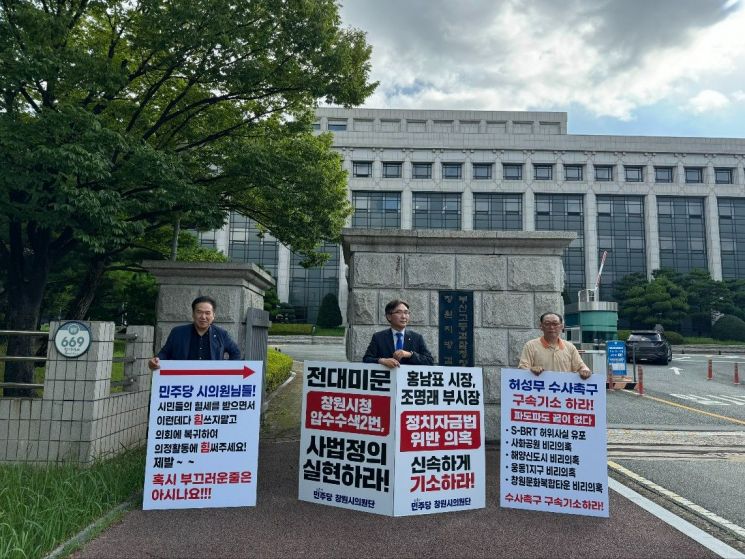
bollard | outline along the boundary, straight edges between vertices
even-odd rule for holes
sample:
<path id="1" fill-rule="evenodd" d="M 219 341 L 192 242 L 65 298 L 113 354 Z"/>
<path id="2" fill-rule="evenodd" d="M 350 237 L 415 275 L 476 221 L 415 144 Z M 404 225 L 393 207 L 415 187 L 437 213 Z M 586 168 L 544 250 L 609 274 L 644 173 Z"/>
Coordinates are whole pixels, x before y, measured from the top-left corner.
<path id="1" fill-rule="evenodd" d="M 712 360 L 710 358 L 708 361 L 707 376 L 707 380 L 712 380 L 713 378 Z"/>
<path id="2" fill-rule="evenodd" d="M 612 371 L 611 367 L 609 366 L 607 370 L 607 385 L 608 390 L 614 390 L 613 378 Z"/>
<path id="3" fill-rule="evenodd" d="M 734 380 L 733 384 L 736 385 L 740 385 L 738 364 L 739 363 L 735 362 L 734 367 Z"/>
<path id="4" fill-rule="evenodd" d="M 643 380 L 643 368 L 640 366 L 638 366 L 638 379 L 636 389 L 638 394 L 640 395 L 644 395 Z"/>

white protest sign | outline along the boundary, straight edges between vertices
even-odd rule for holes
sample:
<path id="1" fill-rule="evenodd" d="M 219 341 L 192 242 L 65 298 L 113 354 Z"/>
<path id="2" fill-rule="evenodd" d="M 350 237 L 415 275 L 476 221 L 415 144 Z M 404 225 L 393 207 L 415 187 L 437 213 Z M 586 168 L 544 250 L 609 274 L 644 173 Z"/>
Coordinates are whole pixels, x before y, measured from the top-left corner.
<path id="1" fill-rule="evenodd" d="M 396 442 L 394 512 L 396 516 L 438 513 L 481 508 L 485 507 L 485 442 L 482 369 L 467 367 L 402 366 L 395 370 L 397 379 L 396 402 Z"/>
<path id="2" fill-rule="evenodd" d="M 538 376 L 522 369 L 501 369 L 501 394 L 500 506 L 505 507 L 601 517 L 609 517 L 608 498 L 606 411 L 605 377 L 601 374 L 594 374 L 586 381 L 581 380 L 577 373 L 544 372 Z"/>
<path id="3" fill-rule="evenodd" d="M 391 515 L 393 510 L 394 410 L 393 406 L 395 386 L 392 371 L 379 365 L 358 363 L 314 362 L 306 361 L 304 370 L 299 467 L 299 500 L 386 515 Z"/>
<path id="4" fill-rule="evenodd" d="M 256 361 L 162 361 L 160 369 L 153 372 L 151 394 L 143 509 L 169 509 L 256 506 L 256 494 L 263 363 Z"/>

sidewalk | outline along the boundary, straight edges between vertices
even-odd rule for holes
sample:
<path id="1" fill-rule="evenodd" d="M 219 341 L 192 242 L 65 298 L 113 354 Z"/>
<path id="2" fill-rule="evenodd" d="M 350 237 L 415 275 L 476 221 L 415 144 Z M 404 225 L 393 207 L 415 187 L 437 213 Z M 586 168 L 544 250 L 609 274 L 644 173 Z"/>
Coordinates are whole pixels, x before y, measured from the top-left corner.
<path id="1" fill-rule="evenodd" d="M 299 418 L 302 383 L 300 374 L 270 400 L 262 430 L 257 507 L 251 508 L 150 511 L 134 510 L 74 556 L 80 558 L 160 557 L 167 558 L 207 557 L 236 558 L 353 557 L 357 558 L 456 557 L 472 558 L 517 557 L 635 558 L 646 557 L 704 558 L 718 555 L 615 492 L 610 492 L 611 519 L 534 512 L 500 508 L 498 486 L 493 475 L 487 487 L 487 507 L 481 510 L 414 517 L 390 518 L 297 501 L 299 441 Z M 488 472 L 498 472 L 499 452 L 493 448 L 486 451 Z M 295 361 L 293 369 L 301 372 L 301 362 Z"/>

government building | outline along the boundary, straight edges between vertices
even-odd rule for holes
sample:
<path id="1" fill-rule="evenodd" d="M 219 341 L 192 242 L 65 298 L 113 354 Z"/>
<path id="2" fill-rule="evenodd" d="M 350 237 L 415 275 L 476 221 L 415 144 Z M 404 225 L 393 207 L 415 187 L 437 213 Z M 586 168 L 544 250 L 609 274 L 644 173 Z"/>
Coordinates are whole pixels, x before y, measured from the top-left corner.
<path id="1" fill-rule="evenodd" d="M 348 175 L 348 195 L 354 210 L 348 226 L 358 228 L 474 230 L 575 231 L 578 236 L 564 254 L 565 298 L 576 303 L 578 291 L 594 286 L 602 254 L 607 251 L 599 299 L 612 301 L 613 285 L 628 273 L 641 272 L 650 277 L 653 270 L 665 267 L 684 273 L 694 268 L 706 268 L 715 280 L 745 277 L 745 139 L 583 135 L 567 134 L 567 113 L 319 108 L 314 130 L 331 133 Z M 307 269 L 300 267 L 301 259 L 268 235 L 262 238 L 252 222 L 236 213 L 222 230 L 202 234 L 202 243 L 223 251 L 234 261 L 259 263 L 276 278 L 279 298 L 295 306 L 299 321 L 314 323 L 320 303 L 326 292 L 336 294 L 345 315 L 347 288 L 340 246 L 329 245 L 322 248 L 332 256 L 323 267 Z"/>

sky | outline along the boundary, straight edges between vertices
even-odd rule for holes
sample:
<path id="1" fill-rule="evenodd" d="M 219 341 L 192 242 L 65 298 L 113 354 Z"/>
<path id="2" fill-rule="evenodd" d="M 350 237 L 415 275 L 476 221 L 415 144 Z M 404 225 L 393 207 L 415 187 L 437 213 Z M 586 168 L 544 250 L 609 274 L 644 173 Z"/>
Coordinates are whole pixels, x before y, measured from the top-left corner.
<path id="1" fill-rule="evenodd" d="M 745 138 L 745 0 L 342 0 L 341 14 L 344 25 L 365 31 L 372 49 L 372 79 L 381 83 L 362 106 L 370 108 L 484 110 L 535 110 L 568 112 L 568 133 L 579 134 L 728 137 Z"/>

